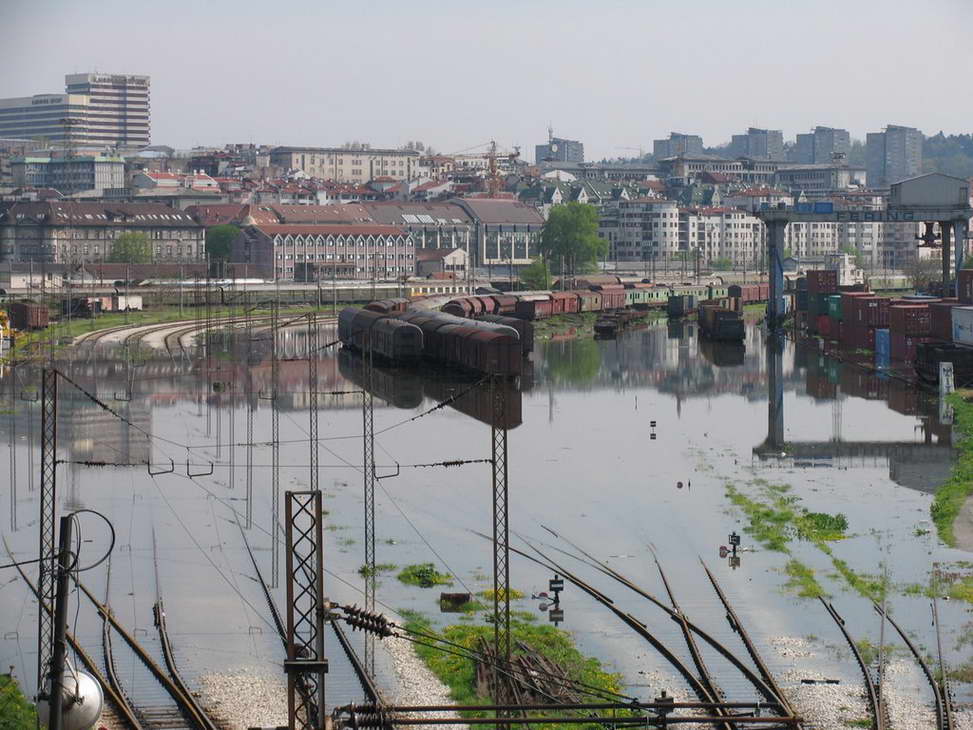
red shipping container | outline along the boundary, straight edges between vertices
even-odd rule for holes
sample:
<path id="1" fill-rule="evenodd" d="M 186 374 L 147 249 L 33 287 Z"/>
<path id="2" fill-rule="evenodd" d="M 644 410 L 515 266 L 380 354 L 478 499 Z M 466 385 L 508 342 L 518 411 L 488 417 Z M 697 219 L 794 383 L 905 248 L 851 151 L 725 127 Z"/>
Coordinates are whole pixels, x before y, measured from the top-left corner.
<path id="1" fill-rule="evenodd" d="M 833 270 L 812 270 L 807 272 L 807 276 L 808 290 L 810 294 L 825 293 L 830 294 L 838 291 L 838 280 L 837 271 Z"/>
<path id="2" fill-rule="evenodd" d="M 918 344 L 929 341 L 933 338 L 925 337 L 920 337 L 891 333 L 890 338 L 890 354 L 891 360 L 906 363 L 910 363 L 914 361 L 916 356 L 916 351 Z"/>
<path id="3" fill-rule="evenodd" d="M 946 300 L 929 304 L 930 318 L 930 333 L 932 337 L 946 341 L 952 341 L 952 315 L 951 311 L 954 307 L 961 306 L 959 302 L 954 300 Z"/>
<path id="4" fill-rule="evenodd" d="M 860 300 L 873 297 L 871 292 L 843 292 L 841 296 L 842 316 L 842 320 L 854 324 L 866 324 L 858 318 L 861 305 Z"/>
<path id="5" fill-rule="evenodd" d="M 819 399 L 832 399 L 836 397 L 837 391 L 836 385 L 830 382 L 827 378 L 822 375 L 814 374 L 809 373 L 807 377 L 807 391 L 810 396 Z"/>
<path id="6" fill-rule="evenodd" d="M 875 329 L 864 325 L 854 325 L 846 321 L 842 322 L 842 344 L 853 349 L 861 349 L 874 350 L 875 342 Z"/>
<path id="7" fill-rule="evenodd" d="M 961 269 L 957 276 L 957 295 L 960 302 L 964 304 L 973 304 L 973 269 Z"/>
<path id="8" fill-rule="evenodd" d="M 930 332 L 930 315 L 929 304 L 921 305 L 894 305 L 890 306 L 889 323 L 890 334 L 896 334 L 912 336 L 928 336 Z"/>
<path id="9" fill-rule="evenodd" d="M 827 315 L 817 315 L 817 332 L 823 337 L 827 339 L 831 336 L 832 328 L 832 319 Z"/>
<path id="10" fill-rule="evenodd" d="M 889 326 L 889 308 L 891 304 L 891 300 L 884 297 L 876 297 L 862 297 L 857 303 L 859 315 L 863 319 L 860 323 L 871 327 L 886 328 Z"/>

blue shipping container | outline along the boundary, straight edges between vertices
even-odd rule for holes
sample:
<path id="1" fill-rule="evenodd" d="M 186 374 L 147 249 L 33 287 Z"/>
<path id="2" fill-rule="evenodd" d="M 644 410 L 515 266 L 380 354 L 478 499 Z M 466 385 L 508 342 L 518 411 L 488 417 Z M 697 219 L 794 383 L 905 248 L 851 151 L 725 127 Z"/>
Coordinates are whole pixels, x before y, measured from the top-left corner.
<path id="1" fill-rule="evenodd" d="M 886 369 L 890 367 L 890 329 L 875 329 L 875 364 L 878 369 Z"/>
<path id="2" fill-rule="evenodd" d="M 803 202 L 799 202 L 795 204 L 795 210 L 799 213 L 809 213 L 813 212 L 813 206 L 811 203 Z"/>
<path id="3" fill-rule="evenodd" d="M 813 212 L 816 213 L 829 214 L 833 213 L 833 203 L 829 201 L 830 202 L 815 202 L 813 205 Z"/>

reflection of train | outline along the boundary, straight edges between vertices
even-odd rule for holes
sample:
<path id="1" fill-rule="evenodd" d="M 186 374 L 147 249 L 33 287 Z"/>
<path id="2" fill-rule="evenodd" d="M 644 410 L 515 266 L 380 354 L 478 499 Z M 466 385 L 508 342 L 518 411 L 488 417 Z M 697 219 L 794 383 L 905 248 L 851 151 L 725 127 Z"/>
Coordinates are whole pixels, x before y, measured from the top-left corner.
<path id="1" fill-rule="evenodd" d="M 371 371 L 370 393 L 397 408 L 414 409 L 421 406 L 423 399 L 422 381 L 418 374 L 411 370 L 399 368 L 389 369 L 374 364 Z M 365 362 L 360 354 L 343 347 L 338 354 L 338 365 L 341 376 L 360 387 L 364 387 Z"/>
<path id="2" fill-rule="evenodd" d="M 505 410 L 503 419 L 494 424 L 494 391 L 490 384 L 481 384 L 475 387 L 468 381 L 454 380 L 436 378 L 425 380 L 425 394 L 431 399 L 441 402 L 452 396 L 456 396 L 449 406 L 487 425 L 496 425 L 511 429 L 521 425 L 523 420 L 522 407 L 522 395 L 512 382 L 506 381 L 495 385 L 503 389 Z"/>
<path id="3" fill-rule="evenodd" d="M 718 367 L 734 367 L 743 365 L 746 351 L 745 345 L 741 342 L 726 342 L 700 338 L 698 345 L 700 354 L 708 361 Z"/>

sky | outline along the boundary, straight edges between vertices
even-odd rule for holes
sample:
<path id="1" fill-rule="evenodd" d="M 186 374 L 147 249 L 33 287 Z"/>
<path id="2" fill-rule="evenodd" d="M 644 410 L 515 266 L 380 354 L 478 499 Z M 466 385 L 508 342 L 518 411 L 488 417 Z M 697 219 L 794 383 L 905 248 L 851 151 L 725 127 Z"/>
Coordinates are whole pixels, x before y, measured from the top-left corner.
<path id="1" fill-rule="evenodd" d="M 535 144 L 545 143 L 549 124 L 557 136 L 583 141 L 588 160 L 634 155 L 671 131 L 701 134 L 706 145 L 718 145 L 750 126 L 784 130 L 785 141 L 817 125 L 847 128 L 855 139 L 890 124 L 914 125 L 928 134 L 973 132 L 973 95 L 968 91 L 973 64 L 973 0 L 931 0 L 900 4 L 881 0 L 761 0 L 495 1 L 481 4 L 454 0 L 372 1 L 130 0 L 0 0 L 0 97 L 63 92 L 63 74 L 90 71 L 151 75 L 152 142 L 180 148 L 242 142 L 330 147 L 353 141 L 394 148 L 416 139 L 446 154 L 481 148 L 492 139 L 505 151 L 519 145 L 529 161 Z"/>

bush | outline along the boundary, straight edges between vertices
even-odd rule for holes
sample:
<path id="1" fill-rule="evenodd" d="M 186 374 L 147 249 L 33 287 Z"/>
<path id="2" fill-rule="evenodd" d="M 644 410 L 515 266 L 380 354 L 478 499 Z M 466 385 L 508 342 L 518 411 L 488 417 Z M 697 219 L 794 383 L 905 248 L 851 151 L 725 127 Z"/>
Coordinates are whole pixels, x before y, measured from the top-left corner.
<path id="1" fill-rule="evenodd" d="M 425 563 L 406 566 L 397 576 L 400 581 L 406 584 L 427 588 L 437 585 L 452 585 L 452 578 L 447 574 L 443 574 L 436 571 L 433 563 Z"/>

